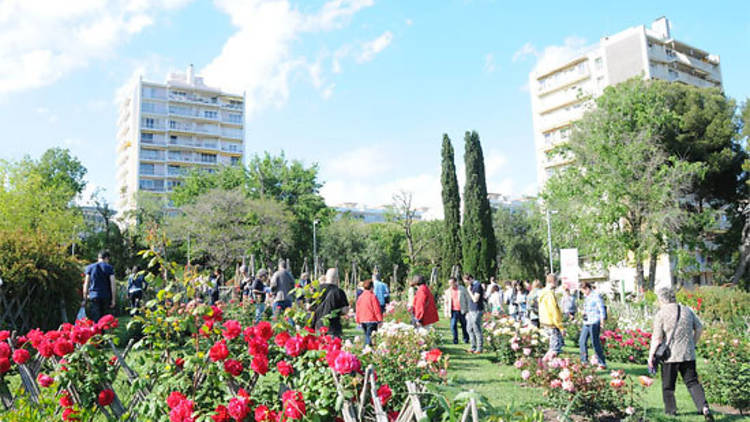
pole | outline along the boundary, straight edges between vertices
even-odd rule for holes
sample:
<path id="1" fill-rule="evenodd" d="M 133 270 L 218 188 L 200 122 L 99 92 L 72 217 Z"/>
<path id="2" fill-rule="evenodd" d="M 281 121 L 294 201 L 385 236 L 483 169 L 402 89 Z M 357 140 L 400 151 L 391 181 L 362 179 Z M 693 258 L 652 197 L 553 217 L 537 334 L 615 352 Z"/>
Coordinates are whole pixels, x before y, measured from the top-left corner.
<path id="1" fill-rule="evenodd" d="M 547 233 L 548 241 L 549 259 L 549 263 L 550 273 L 554 273 L 553 264 L 553 259 L 552 252 L 553 254 L 551 235 L 550 212 L 549 208 L 546 211 Z"/>
<path id="2" fill-rule="evenodd" d="M 316 230 L 316 225 L 318 224 L 319 220 L 318 221 L 317 219 L 313 221 L 313 238 L 314 260 L 314 265 L 313 263 L 314 270 L 314 274 L 313 278 L 317 280 L 318 274 L 318 264 L 317 251 Z"/>
<path id="3" fill-rule="evenodd" d="M 191 258 L 190 239 L 190 235 L 188 232 L 187 239 L 187 262 L 189 266 L 191 262 Z"/>

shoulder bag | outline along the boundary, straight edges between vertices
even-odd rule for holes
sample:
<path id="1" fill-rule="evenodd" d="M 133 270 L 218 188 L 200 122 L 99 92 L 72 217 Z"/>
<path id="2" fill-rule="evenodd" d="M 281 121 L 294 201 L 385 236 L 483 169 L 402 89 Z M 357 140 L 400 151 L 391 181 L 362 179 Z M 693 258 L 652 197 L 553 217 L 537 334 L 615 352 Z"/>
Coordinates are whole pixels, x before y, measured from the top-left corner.
<path id="1" fill-rule="evenodd" d="M 675 334 L 680 317 L 681 307 L 678 303 L 677 315 L 673 329 L 669 338 L 665 343 L 664 339 L 658 346 L 654 354 L 654 365 L 656 366 L 668 360 L 671 354 L 670 346 Z"/>

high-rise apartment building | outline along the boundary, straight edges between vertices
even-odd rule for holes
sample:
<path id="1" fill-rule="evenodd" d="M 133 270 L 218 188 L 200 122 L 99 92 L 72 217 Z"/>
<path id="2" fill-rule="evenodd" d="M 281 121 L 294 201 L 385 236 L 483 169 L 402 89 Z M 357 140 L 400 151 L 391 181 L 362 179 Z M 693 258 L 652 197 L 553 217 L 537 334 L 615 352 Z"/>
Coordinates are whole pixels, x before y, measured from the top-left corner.
<path id="1" fill-rule="evenodd" d="M 117 137 L 117 171 L 118 199 L 116 207 L 121 217 L 136 206 L 137 192 L 144 191 L 165 196 L 181 183 L 181 179 L 187 170 L 197 168 L 213 173 L 221 165 L 242 165 L 244 153 L 244 94 L 233 94 L 205 85 L 202 78 L 194 75 L 192 64 L 185 73 L 171 73 L 164 84 L 139 80 L 120 106 Z"/>
<path id="2" fill-rule="evenodd" d="M 546 63 L 532 71 L 529 77 L 537 167 L 537 180 L 541 190 L 548 178 L 558 169 L 572 162 L 573 157 L 550 154 L 554 147 L 566 141 L 571 133 L 571 124 L 581 118 L 586 109 L 592 105 L 592 99 L 600 95 L 606 86 L 616 84 L 641 74 L 646 79 L 658 79 L 684 83 L 701 87 L 722 87 L 719 57 L 672 38 L 669 22 L 664 16 L 653 22 L 649 28 L 643 25 L 630 28 L 611 36 L 602 38 L 597 44 L 583 49 L 576 54 L 556 63 Z"/>

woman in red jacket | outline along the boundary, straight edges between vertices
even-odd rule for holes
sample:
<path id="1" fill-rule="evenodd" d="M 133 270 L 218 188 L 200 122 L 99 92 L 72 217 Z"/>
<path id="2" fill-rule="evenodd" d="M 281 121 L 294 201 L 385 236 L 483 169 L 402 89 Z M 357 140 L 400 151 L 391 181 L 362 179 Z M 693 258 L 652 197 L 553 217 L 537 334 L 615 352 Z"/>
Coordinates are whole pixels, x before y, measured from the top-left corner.
<path id="1" fill-rule="evenodd" d="M 383 320 L 380 304 L 372 289 L 373 285 L 372 280 L 365 280 L 362 284 L 363 289 L 356 302 L 356 322 L 362 326 L 365 334 L 365 345 L 371 345 L 371 334 L 376 331 L 378 326 Z"/>
<path id="2" fill-rule="evenodd" d="M 423 276 L 418 275 L 413 278 L 411 285 L 417 289 L 414 297 L 414 301 L 412 307 L 415 321 L 417 326 L 421 326 L 426 328 L 430 325 L 437 322 L 439 319 L 438 313 L 434 297 L 427 285 Z"/>

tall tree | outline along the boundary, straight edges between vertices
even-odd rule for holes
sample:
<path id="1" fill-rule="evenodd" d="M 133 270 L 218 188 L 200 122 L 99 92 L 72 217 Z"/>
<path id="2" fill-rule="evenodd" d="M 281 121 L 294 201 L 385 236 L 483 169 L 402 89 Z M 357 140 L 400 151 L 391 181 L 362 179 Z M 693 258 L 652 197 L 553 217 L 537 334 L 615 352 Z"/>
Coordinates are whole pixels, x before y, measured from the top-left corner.
<path id="1" fill-rule="evenodd" d="M 669 154 L 661 140 L 678 123 L 678 115 L 669 107 L 662 90 L 648 80 L 633 79 L 608 89 L 596 101 L 596 108 L 586 113 L 578 124 L 569 144 L 554 153 L 573 153 L 576 163 L 550 179 L 545 188 L 544 196 L 548 206 L 564 212 L 577 214 L 577 218 L 563 221 L 575 221 L 580 237 L 586 241 L 578 243 L 584 254 L 594 256 L 607 266 L 628 260 L 635 264 L 638 286 L 644 286 L 644 260 L 667 251 L 686 221 L 686 212 L 680 205 L 703 170 L 703 164 L 687 162 Z"/>
<path id="2" fill-rule="evenodd" d="M 502 205 L 494 211 L 493 220 L 497 242 L 499 260 L 498 277 L 502 279 L 529 279 L 542 278 L 545 272 L 546 256 L 544 245 L 540 231 L 535 228 L 541 225 L 541 216 L 534 202 L 528 202 L 518 207 Z"/>
<path id="3" fill-rule="evenodd" d="M 739 248 L 739 255 L 737 261 L 737 265 L 732 278 L 732 282 L 736 284 L 743 280 L 743 275 L 750 273 L 747 268 L 750 268 L 750 201 L 746 194 L 739 208 L 743 217 L 743 226 Z M 750 151 L 750 145 L 747 144 L 750 142 L 750 100 L 746 100 L 741 111 L 741 119 L 742 135 L 746 137 L 745 149 Z M 747 176 L 750 174 L 750 158 L 746 158 L 743 165 L 743 169 L 745 173 L 746 183 L 745 189 L 750 189 L 750 177 Z M 745 290 L 750 289 L 750 274 L 745 278 L 744 286 Z"/>
<path id="4" fill-rule="evenodd" d="M 484 161 L 479 136 L 476 131 L 465 133 L 465 150 L 466 184 L 464 188 L 464 219 L 462 229 L 462 240 L 463 270 L 472 274 L 479 279 L 486 279 L 496 274 L 497 261 L 496 241 L 492 225 L 492 219 L 486 185 Z"/>
<path id="5" fill-rule="evenodd" d="M 426 243 L 421 239 L 415 239 L 412 228 L 417 218 L 417 211 L 413 206 L 413 193 L 402 190 L 392 196 L 393 203 L 390 208 L 389 219 L 399 226 L 403 230 L 406 241 L 407 263 L 410 267 L 414 266 L 417 261 L 417 256 L 424 247 Z"/>
<path id="6" fill-rule="evenodd" d="M 460 198 L 454 159 L 454 150 L 450 139 L 446 133 L 443 137 L 441 154 L 442 158 L 442 170 L 441 175 L 442 197 L 444 212 L 444 227 L 442 243 L 442 269 L 443 277 L 449 276 L 453 266 L 462 264 L 462 255 L 460 221 Z"/>

